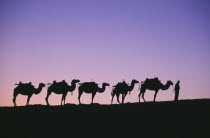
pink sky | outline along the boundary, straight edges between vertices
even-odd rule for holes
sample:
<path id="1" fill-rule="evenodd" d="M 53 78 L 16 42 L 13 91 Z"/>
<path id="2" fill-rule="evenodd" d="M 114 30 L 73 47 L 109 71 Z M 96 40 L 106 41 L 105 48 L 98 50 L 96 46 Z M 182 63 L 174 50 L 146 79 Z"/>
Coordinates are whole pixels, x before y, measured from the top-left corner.
<path id="1" fill-rule="evenodd" d="M 1 1 L 0 16 L 0 63 L 1 67 L 0 74 L 0 106 L 12 106 L 13 90 L 16 86 L 14 84 L 20 81 L 25 82 L 31 82 L 37 87 L 40 82 L 46 83 L 50 83 L 54 80 L 60 81 L 65 80 L 70 84 L 72 79 L 79 79 L 83 82 L 94 80 L 101 85 L 104 82 L 108 82 L 112 86 L 123 80 L 130 84 L 132 79 L 143 81 L 147 78 L 158 77 L 165 84 L 168 79 L 176 83 L 177 79 L 181 81 L 180 99 L 187 99 L 210 98 L 209 89 L 210 68 L 209 64 L 210 46 L 210 33 L 209 2 L 203 1 L 190 0 L 169 2 L 165 0 L 151 1 L 126 0 L 120 1 L 98 1 L 92 0 L 88 1 L 29 1 L 24 0 L 19 3 L 15 1 Z M 98 93 L 95 98 L 95 103 L 106 104 L 110 104 L 111 100 L 111 88 L 106 90 L 103 94 Z M 160 90 L 157 96 L 157 101 L 174 100 L 173 87 L 165 91 Z M 33 95 L 29 104 L 46 104 L 45 101 L 47 87 L 38 95 Z M 126 97 L 125 102 L 137 102 L 139 93 L 137 84 L 131 94 Z M 78 92 L 76 88 L 73 96 L 69 93 L 65 102 L 78 104 L 77 96 Z M 49 99 L 49 102 L 54 105 L 60 104 L 61 95 L 52 94 Z M 17 100 L 17 105 L 25 105 L 27 96 L 18 95 Z M 91 95 L 83 94 L 81 99 L 82 103 L 91 103 Z M 153 100 L 154 91 L 147 91 L 145 97 L 149 101 Z"/>

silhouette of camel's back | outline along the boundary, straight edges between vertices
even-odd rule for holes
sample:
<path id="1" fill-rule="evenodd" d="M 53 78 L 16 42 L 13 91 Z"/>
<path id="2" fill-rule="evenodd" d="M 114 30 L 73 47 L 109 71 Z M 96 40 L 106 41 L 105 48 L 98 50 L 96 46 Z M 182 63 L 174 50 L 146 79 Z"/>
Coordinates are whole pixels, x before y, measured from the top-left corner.
<path id="1" fill-rule="evenodd" d="M 98 84 L 94 82 L 84 82 L 86 83 L 82 83 L 81 87 L 91 89 L 97 89 L 98 88 Z"/>
<path id="2" fill-rule="evenodd" d="M 116 88 L 114 89 L 115 91 L 119 89 L 126 90 L 128 86 L 128 84 L 124 82 L 118 82 L 120 83 L 116 83 L 118 84 L 112 87 Z"/>
<path id="3" fill-rule="evenodd" d="M 86 82 L 82 84 L 94 85 L 100 85 L 94 82 Z"/>
<path id="4" fill-rule="evenodd" d="M 69 85 L 65 82 L 55 82 L 50 86 L 56 89 L 57 88 L 58 89 L 63 88 L 67 88 L 68 86 Z"/>
<path id="5" fill-rule="evenodd" d="M 15 84 L 19 86 L 15 87 L 18 89 L 27 90 L 33 90 L 35 87 L 30 83 L 23 83 L 19 84 Z"/>
<path id="6" fill-rule="evenodd" d="M 148 78 L 141 84 L 146 86 L 148 85 L 152 86 L 150 85 L 157 86 L 161 86 L 162 84 L 158 78 L 155 78 L 149 79 Z"/>

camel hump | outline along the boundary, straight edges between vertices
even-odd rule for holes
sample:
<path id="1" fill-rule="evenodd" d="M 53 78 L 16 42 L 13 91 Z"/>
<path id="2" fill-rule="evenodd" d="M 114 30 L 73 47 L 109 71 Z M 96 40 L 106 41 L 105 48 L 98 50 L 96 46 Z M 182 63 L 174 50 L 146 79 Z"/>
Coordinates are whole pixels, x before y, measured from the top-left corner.
<path id="1" fill-rule="evenodd" d="M 119 82 L 118 85 L 128 85 L 124 80 L 123 82 Z"/>
<path id="2" fill-rule="evenodd" d="M 31 82 L 27 83 L 18 82 L 20 83 L 19 84 L 15 84 L 15 85 L 19 85 L 17 86 L 23 88 L 23 87 L 28 89 L 33 88 L 34 88 L 34 87 Z"/>
<path id="3" fill-rule="evenodd" d="M 117 87 L 124 88 L 125 86 L 125 88 L 129 85 L 124 82 L 120 82 L 116 85 L 114 86 Z"/>
<path id="4" fill-rule="evenodd" d="M 117 83 L 120 85 L 130 85 L 124 81 L 122 82 Z"/>
<path id="5" fill-rule="evenodd" d="M 85 88 L 97 89 L 99 87 L 97 83 L 93 82 L 86 82 L 81 85 L 81 86 Z"/>
<path id="6" fill-rule="evenodd" d="M 53 84 L 51 85 L 58 86 L 64 87 L 68 85 L 64 79 L 63 81 L 59 82 L 53 81 Z"/>
<path id="7" fill-rule="evenodd" d="M 85 82 L 85 84 L 94 85 L 100 85 L 95 82 Z"/>
<path id="8" fill-rule="evenodd" d="M 142 83 L 146 84 L 144 83 L 155 84 L 161 84 L 161 82 L 158 77 L 153 78 L 149 79 L 148 78 Z"/>

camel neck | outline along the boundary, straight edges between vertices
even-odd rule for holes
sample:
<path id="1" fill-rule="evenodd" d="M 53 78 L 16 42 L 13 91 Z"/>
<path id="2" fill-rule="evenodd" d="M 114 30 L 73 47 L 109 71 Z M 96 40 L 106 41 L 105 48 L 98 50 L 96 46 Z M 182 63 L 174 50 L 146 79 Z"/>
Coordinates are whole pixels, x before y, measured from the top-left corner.
<path id="1" fill-rule="evenodd" d="M 71 83 L 70 90 L 71 92 L 75 90 L 76 86 L 76 83 L 72 81 Z"/>
<path id="2" fill-rule="evenodd" d="M 130 86 L 128 86 L 128 91 L 132 91 L 134 89 L 135 83 L 132 81 Z"/>
<path id="3" fill-rule="evenodd" d="M 103 84 L 102 83 L 102 88 L 99 88 L 98 92 L 102 92 L 101 93 L 105 91 L 105 87 L 107 87 Z"/>
<path id="4" fill-rule="evenodd" d="M 35 94 L 39 94 L 41 92 L 42 88 L 42 87 L 39 86 L 35 91 Z"/>
<path id="5" fill-rule="evenodd" d="M 170 86 L 170 84 L 168 82 L 164 85 L 163 85 L 161 89 L 163 90 L 167 90 Z"/>

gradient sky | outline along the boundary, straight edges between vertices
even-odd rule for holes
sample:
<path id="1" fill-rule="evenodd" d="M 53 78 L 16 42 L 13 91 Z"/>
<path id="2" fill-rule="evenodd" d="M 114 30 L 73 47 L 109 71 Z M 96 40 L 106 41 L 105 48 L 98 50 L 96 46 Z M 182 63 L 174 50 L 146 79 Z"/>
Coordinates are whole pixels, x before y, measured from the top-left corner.
<path id="1" fill-rule="evenodd" d="M 49 83 L 55 80 L 60 81 L 65 79 L 70 85 L 71 79 L 79 79 L 83 82 L 93 80 L 100 84 L 107 82 L 113 85 L 124 79 L 129 84 L 133 78 L 140 81 L 157 76 L 165 84 L 167 80 L 171 80 L 175 83 L 177 80 L 181 80 L 181 84 L 180 99 L 210 98 L 210 35 L 210 2 L 206 0 L 110 0 L 29 0 L 0 0 L 0 92 L 0 106 L 12 106 L 13 89 L 17 86 L 13 85 L 21 81 L 26 83 L 30 81 L 37 87 L 40 82 Z M 95 103 L 108 104 L 111 102 L 111 88 L 106 90 L 103 94 L 98 93 L 95 98 Z M 157 101 L 170 100 L 174 99 L 173 87 L 165 91 L 160 90 L 157 96 Z M 29 104 L 45 104 L 46 91 L 46 87 L 39 95 L 33 95 Z M 137 84 L 131 94 L 126 97 L 125 102 L 138 102 L 138 87 Z M 77 88 L 73 96 L 69 93 L 66 100 L 67 103 L 78 103 L 77 97 L 78 93 Z M 49 99 L 50 104 L 60 104 L 61 95 L 52 94 Z M 17 105 L 23 105 L 26 103 L 27 96 L 18 95 L 17 100 Z M 91 103 L 91 95 L 87 94 L 83 94 L 81 99 L 82 103 Z M 149 101 L 153 99 L 154 91 L 147 91 L 145 97 Z"/>

